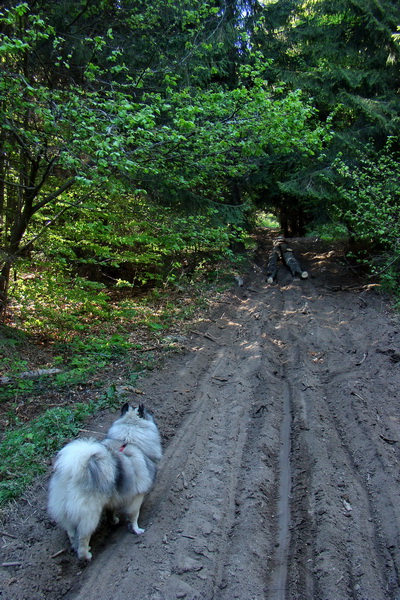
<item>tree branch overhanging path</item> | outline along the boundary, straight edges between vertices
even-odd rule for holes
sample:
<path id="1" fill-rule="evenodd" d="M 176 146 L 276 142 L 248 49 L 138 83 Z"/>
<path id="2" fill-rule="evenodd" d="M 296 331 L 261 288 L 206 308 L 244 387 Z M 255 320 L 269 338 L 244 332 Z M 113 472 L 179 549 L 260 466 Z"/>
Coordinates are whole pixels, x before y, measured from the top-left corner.
<path id="1" fill-rule="evenodd" d="M 15 269 L 27 250 L 47 257 L 52 234 L 69 247 L 67 253 L 77 265 L 83 252 L 79 240 L 70 240 L 67 214 L 80 225 L 79 229 L 90 237 L 90 213 L 79 200 L 91 192 L 94 215 L 103 212 L 105 221 L 114 227 L 100 252 L 117 258 L 128 243 L 123 212 L 138 224 L 147 204 L 149 222 L 153 205 L 160 207 L 160 229 L 169 209 L 171 230 L 184 214 L 202 220 L 206 213 L 210 216 L 206 234 L 211 239 L 211 227 L 222 229 L 218 239 L 228 236 L 233 219 L 235 231 L 248 229 L 254 210 L 271 210 L 280 219 L 286 235 L 302 235 L 307 227 L 333 227 L 385 250 L 377 270 L 388 280 L 393 279 L 398 253 L 393 241 L 398 236 L 396 187 L 399 181 L 398 159 L 397 104 L 399 46 L 396 25 L 400 20 L 399 8 L 384 0 L 379 11 L 369 2 L 361 11 L 340 1 L 292 2 L 283 9 L 275 3 L 250 3 L 244 13 L 240 4 L 232 1 L 174 5 L 155 0 L 140 7 L 132 0 L 119 4 L 88 1 L 78 6 L 71 0 L 61 6 L 42 0 L 32 5 L 7 2 L 0 13 L 1 105 L 0 215 L 3 265 L 0 289 L 4 310 L 11 263 Z M 129 242 L 131 255 L 136 247 L 131 235 Z M 312 35 L 315 42 L 312 49 L 306 35 Z M 144 237 L 137 232 L 139 246 Z"/>

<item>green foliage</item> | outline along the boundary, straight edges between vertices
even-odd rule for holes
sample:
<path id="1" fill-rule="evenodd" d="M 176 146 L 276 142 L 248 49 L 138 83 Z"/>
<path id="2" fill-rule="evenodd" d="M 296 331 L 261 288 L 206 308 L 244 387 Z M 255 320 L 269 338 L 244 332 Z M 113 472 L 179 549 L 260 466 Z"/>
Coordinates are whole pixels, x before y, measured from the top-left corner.
<path id="1" fill-rule="evenodd" d="M 69 277 L 67 272 L 61 272 L 59 264 L 55 268 L 46 261 L 36 272 L 35 277 L 19 278 L 13 287 L 13 307 L 20 322 L 26 332 L 34 333 L 38 331 L 45 335 L 49 333 L 53 334 L 54 330 L 58 330 L 59 334 L 67 338 L 80 331 L 85 329 L 87 323 L 100 322 L 105 321 L 110 315 L 108 298 L 103 285 L 88 281 L 79 277 Z"/>
<path id="2" fill-rule="evenodd" d="M 167 282 L 176 280 L 189 263 L 194 266 L 198 256 L 208 254 L 210 258 L 222 255 L 227 252 L 233 236 L 227 225 L 219 222 L 217 210 L 210 208 L 202 214 L 183 216 L 168 207 L 159 207 L 145 202 L 144 198 L 127 196 L 123 209 L 118 204 L 104 208 L 102 220 L 93 221 L 90 210 L 81 211 L 75 222 L 67 221 L 60 223 L 56 231 L 48 233 L 42 244 L 42 251 L 56 260 L 58 264 L 68 266 L 75 272 L 81 273 L 92 279 L 98 279 L 109 286 L 115 285 L 119 288 L 139 286 L 149 283 L 162 281 Z"/>
<path id="3" fill-rule="evenodd" d="M 333 241 L 342 240 L 347 241 L 349 233 L 347 227 L 337 219 L 337 220 L 330 223 L 313 223 L 313 228 L 308 232 L 308 236 L 312 237 L 316 236 L 320 238 L 325 241 Z"/>
<path id="4" fill-rule="evenodd" d="M 263 211 L 259 211 L 257 215 L 256 220 L 257 225 L 262 227 L 273 228 L 279 228 L 279 223 L 277 220 L 275 215 L 271 213 L 267 213 Z"/>
<path id="5" fill-rule="evenodd" d="M 244 237 L 256 207 L 309 220 L 317 215 L 320 222 L 330 213 L 334 190 L 341 185 L 342 212 L 352 212 L 352 179 L 331 166 L 340 150 L 344 164 L 350 164 L 368 137 L 373 139 L 375 153 L 397 126 L 399 109 L 397 64 L 400 54 L 396 33 L 400 15 L 398 4 L 387 1 L 349 4 L 343 0 L 248 3 L 245 11 L 240 3 L 138 1 L 82 3 L 41 1 L 35 3 L 9 4 L 0 11 L 1 44 L 0 123 L 5 160 L 0 160 L 0 244 L 0 305 L 5 304 L 11 266 L 24 270 L 30 259 L 34 283 L 22 278 L 11 289 L 15 303 L 29 330 L 45 330 L 48 323 L 57 323 L 61 335 L 83 331 L 92 322 L 106 322 L 110 317 L 110 289 L 137 291 L 142 285 L 181 284 L 184 278 L 212 271 L 221 259 L 232 257 L 231 248 L 236 237 Z M 378 209 L 390 219 L 390 206 Z M 72 288 L 65 294 L 68 281 Z"/>
<path id="6" fill-rule="evenodd" d="M 123 360 L 130 350 L 134 349 L 134 344 L 130 342 L 127 336 L 116 333 L 112 333 L 107 335 L 95 336 L 77 337 L 67 344 L 63 343 L 59 344 L 60 350 L 64 349 L 65 355 L 65 370 L 54 377 L 53 385 L 59 389 L 67 388 L 78 385 L 85 384 L 91 376 L 98 374 L 112 362 L 118 360 Z M 103 383 L 103 378 L 99 377 L 97 383 L 99 386 Z"/>
<path id="7" fill-rule="evenodd" d="M 339 195 L 339 202 L 335 207 L 341 218 L 360 239 L 369 239 L 386 246 L 395 247 L 400 235 L 399 213 L 400 189 L 400 167 L 398 151 L 392 149 L 396 141 L 391 138 L 385 148 L 377 156 L 371 147 L 364 155 L 359 156 L 359 160 L 356 166 L 349 166 L 340 159 L 335 162 L 335 167 L 342 179 L 342 185 L 336 188 Z"/>
<path id="8" fill-rule="evenodd" d="M 400 106 L 398 93 L 400 49 L 395 33 L 400 21 L 400 4 L 385 0 L 378 2 L 367 0 L 363 3 L 344 0 L 316 0 L 303 2 L 293 0 L 285 2 L 257 3 L 247 18 L 256 23 L 250 30 L 252 47 L 269 59 L 274 57 L 268 68 L 269 81 L 278 85 L 284 82 L 288 89 L 300 89 L 313 100 L 319 119 L 331 128 L 333 135 L 321 154 L 314 157 L 303 156 L 271 157 L 257 177 L 269 191 L 269 201 L 279 208 L 287 202 L 295 212 L 299 207 L 306 221 L 329 219 L 329 208 L 336 199 L 330 184 L 333 179 L 337 185 L 341 179 L 331 166 L 339 152 L 347 163 L 351 163 L 358 152 L 372 139 L 376 153 L 383 147 L 388 136 L 397 135 Z"/>
<path id="9" fill-rule="evenodd" d="M 139 275 L 145 281 L 158 275 L 170 248 L 163 249 L 159 239 L 149 228 L 152 216 L 150 207 L 145 226 L 138 218 L 135 203 L 143 215 L 147 201 L 174 207 L 184 215 L 191 211 L 201 228 L 201 220 L 213 204 L 222 213 L 227 204 L 232 204 L 232 187 L 258 169 L 261 159 L 273 152 L 286 153 L 295 151 L 310 156 L 319 152 L 328 135 L 325 127 L 318 124 L 313 106 L 297 90 L 278 97 L 265 81 L 263 60 L 256 56 L 251 67 L 237 68 L 234 88 L 196 78 L 188 82 L 181 71 L 166 70 L 155 78 L 147 68 L 139 76 L 133 52 L 135 33 L 146 30 L 150 36 L 144 52 L 147 60 L 154 51 L 151 40 L 160 21 L 165 18 L 176 34 L 176 43 L 184 38 L 195 71 L 200 66 L 199 57 L 214 51 L 199 43 L 208 27 L 219 19 L 217 7 L 200 3 L 174 7 L 155 2 L 150 9 L 128 2 L 123 14 L 118 6 L 111 8 L 104 4 L 81 11 L 70 21 L 77 29 L 76 48 L 70 45 L 71 30 L 64 36 L 60 9 L 45 3 L 31 8 L 28 4 L 0 12 L 0 24 L 7 32 L 1 47 L 3 68 L 0 89 L 3 99 L 0 119 L 7 161 L 2 163 L 4 186 L 1 200 L 3 225 L 2 229 L 4 253 L 0 291 L 5 297 L 11 264 L 21 255 L 40 243 L 46 232 L 52 227 L 54 247 L 58 244 L 65 260 L 75 258 L 87 264 L 107 263 L 119 269 L 121 262 L 135 263 L 135 259 L 150 267 Z M 161 240 L 178 251 L 182 243 L 177 232 L 162 236 Z M 111 16 L 119 24 L 114 32 L 107 19 Z M 197 198 L 197 208 L 192 211 L 188 200 Z M 213 236 L 217 246 L 222 239 L 219 233 Z M 157 89 L 144 85 L 157 80 Z M 158 59 L 166 65 L 168 61 L 157 52 Z M 246 210 L 246 201 L 234 203 Z M 75 242 L 75 247 L 64 238 L 69 235 Z M 208 228 L 206 244 L 213 241 Z M 125 42 L 116 46 L 116 38 Z"/>
<path id="10" fill-rule="evenodd" d="M 355 238 L 368 243 L 371 248 L 380 251 L 371 269 L 380 276 L 385 285 L 393 290 L 400 287 L 399 269 L 400 255 L 400 224 L 399 219 L 400 197 L 400 167 L 398 147 L 398 139 L 390 138 L 384 149 L 377 155 L 371 147 L 367 147 L 365 153 L 359 156 L 358 165 L 350 166 L 340 159 L 335 162 L 335 167 L 342 180 L 342 184 L 336 187 L 338 201 L 334 208 L 339 219 L 344 223 Z"/>

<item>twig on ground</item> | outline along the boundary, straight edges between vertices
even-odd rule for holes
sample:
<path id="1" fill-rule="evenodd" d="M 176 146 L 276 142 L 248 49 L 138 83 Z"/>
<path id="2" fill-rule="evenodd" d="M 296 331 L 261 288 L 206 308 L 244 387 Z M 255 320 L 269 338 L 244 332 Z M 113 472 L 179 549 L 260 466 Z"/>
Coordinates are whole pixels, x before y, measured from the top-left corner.
<path id="1" fill-rule="evenodd" d="M 366 359 L 368 355 L 368 353 L 364 353 L 363 357 L 360 361 L 356 363 L 356 366 L 359 366 L 363 364 L 363 363 Z"/>
<path id="2" fill-rule="evenodd" d="M 4 536 L 9 537 L 13 539 L 18 539 L 17 536 L 14 535 L 4 531 L 0 531 L 0 537 Z"/>
<path id="3" fill-rule="evenodd" d="M 51 559 L 53 559 L 59 556 L 65 552 L 66 552 L 66 549 L 62 549 L 50 556 Z"/>
<path id="4" fill-rule="evenodd" d="M 195 330 L 190 330 L 192 334 L 198 335 L 210 340 L 219 345 L 223 346 L 227 345 L 225 344 L 220 342 L 208 333 L 204 333 L 204 334 Z"/>
<path id="5" fill-rule="evenodd" d="M 13 381 L 14 378 L 21 379 L 25 379 L 36 378 L 45 375 L 50 375 L 57 374 L 61 372 L 61 370 L 56 368 L 50 368 L 48 369 L 38 369 L 33 371 L 29 371 L 17 374 L 14 376 L 8 376 L 0 377 L 0 384 L 7 384 Z"/>

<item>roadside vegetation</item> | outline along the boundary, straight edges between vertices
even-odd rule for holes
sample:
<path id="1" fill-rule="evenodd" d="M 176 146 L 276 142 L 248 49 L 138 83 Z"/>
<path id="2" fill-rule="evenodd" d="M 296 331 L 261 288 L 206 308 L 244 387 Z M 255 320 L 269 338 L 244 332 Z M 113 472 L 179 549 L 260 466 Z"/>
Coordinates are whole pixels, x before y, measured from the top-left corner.
<path id="1" fill-rule="evenodd" d="M 55 273 L 51 267 L 19 273 L 18 281 L 14 285 L 8 320 L 0 328 L 0 506 L 20 496 L 34 479 L 48 470 L 50 460 L 65 441 L 74 437 L 83 429 L 88 418 L 100 410 L 117 408 L 125 401 L 140 393 L 140 378 L 158 366 L 169 353 L 181 351 L 184 346 L 186 331 L 207 315 L 209 305 L 228 287 L 232 286 L 235 274 L 246 268 L 248 258 L 244 255 L 206 262 L 189 278 L 185 276 L 161 286 L 145 288 L 133 295 L 130 288 L 110 289 L 102 285 L 94 285 L 84 279 L 68 277 L 66 273 Z"/>

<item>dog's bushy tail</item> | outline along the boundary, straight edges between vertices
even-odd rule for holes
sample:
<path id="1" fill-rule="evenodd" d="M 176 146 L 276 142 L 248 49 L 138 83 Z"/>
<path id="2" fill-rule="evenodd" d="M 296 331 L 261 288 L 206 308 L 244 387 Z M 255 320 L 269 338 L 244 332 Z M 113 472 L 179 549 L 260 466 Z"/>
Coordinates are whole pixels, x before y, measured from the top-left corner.
<path id="1" fill-rule="evenodd" d="M 112 493 L 118 476 L 118 463 L 115 458 L 104 445 L 94 439 L 79 439 L 70 443 L 59 452 L 56 463 L 55 470 L 62 476 L 74 481 L 84 490 L 88 492 L 103 494 L 108 494 Z"/>

